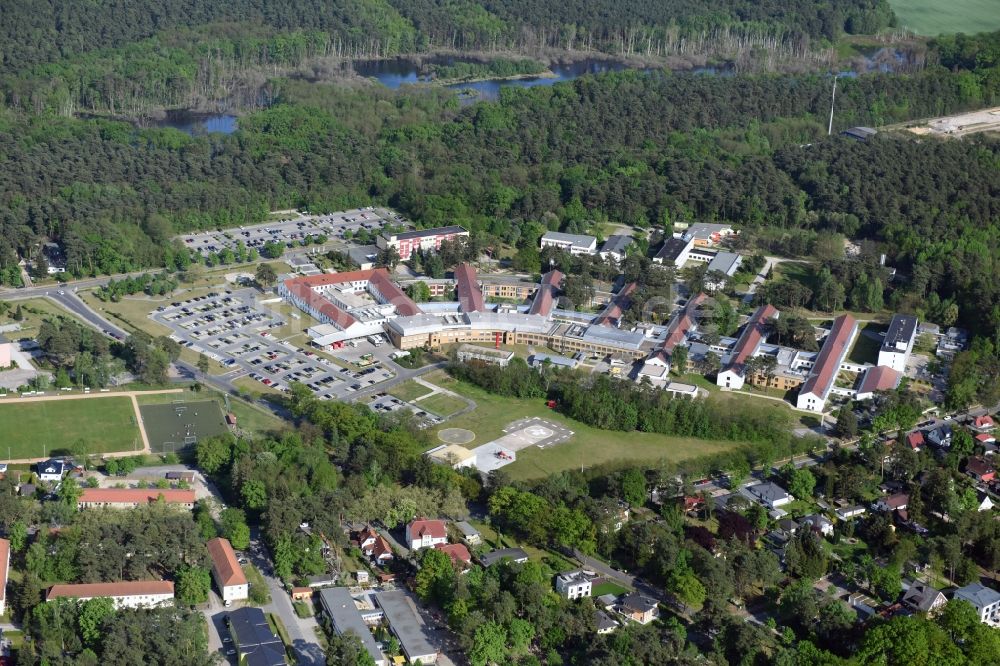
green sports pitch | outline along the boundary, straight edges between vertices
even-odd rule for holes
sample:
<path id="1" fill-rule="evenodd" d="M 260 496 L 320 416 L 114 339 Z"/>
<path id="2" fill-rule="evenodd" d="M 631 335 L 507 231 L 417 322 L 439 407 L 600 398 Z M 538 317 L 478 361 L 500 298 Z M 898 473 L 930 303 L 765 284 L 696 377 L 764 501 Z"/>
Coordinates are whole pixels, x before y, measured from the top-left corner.
<path id="1" fill-rule="evenodd" d="M 95 397 L 87 399 L 58 399 L 4 404 L 0 399 L 0 433 L 4 434 L 0 446 L 0 456 L 7 456 L 11 459 L 40 458 L 55 455 L 76 455 L 83 451 L 89 455 L 120 451 L 141 451 L 143 445 L 131 400 L 127 397 Z"/>
<path id="2" fill-rule="evenodd" d="M 228 428 L 218 403 L 214 401 L 189 402 L 180 401 L 171 403 L 140 406 L 140 410 L 152 453 L 165 453 L 178 451 L 194 445 L 201 438 L 214 436 L 227 432 Z"/>

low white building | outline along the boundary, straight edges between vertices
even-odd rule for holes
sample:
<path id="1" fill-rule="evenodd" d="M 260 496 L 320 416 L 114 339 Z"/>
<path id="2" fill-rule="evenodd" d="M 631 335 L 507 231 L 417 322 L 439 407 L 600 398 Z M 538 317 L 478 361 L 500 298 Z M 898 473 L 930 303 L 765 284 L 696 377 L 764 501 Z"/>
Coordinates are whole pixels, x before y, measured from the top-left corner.
<path id="1" fill-rule="evenodd" d="M 244 573 L 237 560 L 231 544 L 227 539 L 217 537 L 207 541 L 207 546 L 211 560 L 213 578 L 224 602 L 246 600 L 249 596 L 249 585 Z"/>
<path id="2" fill-rule="evenodd" d="M 1000 593 L 979 583 L 974 583 L 956 590 L 953 598 L 967 601 L 975 608 L 981 622 L 994 627 L 1000 627 Z"/>
<path id="3" fill-rule="evenodd" d="M 540 240 L 540 249 L 551 247 L 557 248 L 568 252 L 573 255 L 591 255 L 596 254 L 597 249 L 595 237 L 587 235 L 571 234 L 550 231 L 543 235 Z"/>
<path id="4" fill-rule="evenodd" d="M 574 570 L 572 571 L 564 572 L 557 575 L 555 583 L 556 591 L 565 598 L 570 600 L 592 596 L 592 584 L 593 572 L 582 570 Z"/>
<path id="5" fill-rule="evenodd" d="M 85 601 L 95 598 L 110 598 L 117 609 L 126 608 L 156 607 L 172 602 L 174 598 L 174 582 L 162 581 L 132 581 L 107 583 L 57 584 L 48 589 L 46 601 L 63 598 Z"/>

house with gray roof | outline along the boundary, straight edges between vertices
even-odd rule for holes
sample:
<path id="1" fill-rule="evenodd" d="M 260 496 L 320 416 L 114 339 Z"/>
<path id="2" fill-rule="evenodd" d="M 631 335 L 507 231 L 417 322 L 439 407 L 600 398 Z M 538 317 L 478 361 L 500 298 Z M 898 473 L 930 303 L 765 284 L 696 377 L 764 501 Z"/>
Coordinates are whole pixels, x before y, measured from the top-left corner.
<path id="1" fill-rule="evenodd" d="M 994 627 L 1000 627 L 1000 593 L 979 583 L 974 583 L 956 590 L 953 599 L 968 601 L 976 610 L 981 622 Z"/>
<path id="2" fill-rule="evenodd" d="M 792 502 L 793 498 L 787 491 L 776 484 L 772 482 L 766 482 L 747 487 L 746 490 L 752 500 L 757 502 L 770 509 L 774 509 Z"/>

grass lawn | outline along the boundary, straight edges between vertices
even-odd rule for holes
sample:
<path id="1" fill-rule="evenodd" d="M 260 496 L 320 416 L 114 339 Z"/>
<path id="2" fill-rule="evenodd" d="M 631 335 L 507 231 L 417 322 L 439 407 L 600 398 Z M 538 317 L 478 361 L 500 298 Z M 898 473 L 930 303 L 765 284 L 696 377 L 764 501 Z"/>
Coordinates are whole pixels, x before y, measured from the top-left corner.
<path id="1" fill-rule="evenodd" d="M 811 264 L 788 261 L 782 263 L 773 268 L 776 277 L 780 276 L 793 281 L 797 281 L 810 289 L 815 290 L 816 284 L 816 275 L 814 267 Z"/>
<path id="2" fill-rule="evenodd" d="M 616 583 L 608 581 L 606 581 L 592 588 L 592 597 L 598 597 L 607 594 L 612 594 L 616 596 L 627 593 L 628 589 Z"/>
<path id="3" fill-rule="evenodd" d="M 239 428 L 246 431 L 259 433 L 280 430 L 288 425 L 285 421 L 266 410 L 246 402 L 233 396 L 229 396 L 229 409 L 236 415 Z M 222 393 L 212 390 L 204 389 L 200 392 L 188 391 L 183 393 L 143 395 L 137 398 L 140 405 L 165 404 L 177 401 L 192 402 L 211 400 L 219 403 L 221 409 L 225 412 L 225 399 Z M 253 382 L 262 388 L 258 382 Z"/>
<path id="4" fill-rule="evenodd" d="M 411 380 L 398 385 L 392 388 L 387 393 L 402 400 L 408 402 L 424 396 L 430 394 L 432 390 Z"/>
<path id="5" fill-rule="evenodd" d="M 130 398 L 124 397 L 95 397 L 90 399 L 58 400 L 0 405 L 0 430 L 4 435 L 4 442 L 9 448 L 11 458 L 36 458 L 50 455 L 61 450 L 68 451 L 79 439 L 85 441 L 88 454 L 142 449 L 141 439 Z M 4 447 L 0 445 L 0 451 L 5 452 Z"/>
<path id="6" fill-rule="evenodd" d="M 437 393 L 429 397 L 421 399 L 416 403 L 421 408 L 443 417 L 449 416 L 461 410 L 467 406 L 465 402 L 453 396 L 441 393 Z"/>
<path id="7" fill-rule="evenodd" d="M 518 460 L 503 469 L 516 480 L 542 477 L 566 469 L 618 463 L 622 464 L 638 461 L 653 462 L 661 460 L 677 461 L 719 452 L 739 446 L 739 442 L 708 440 L 635 432 L 623 433 L 596 429 L 570 419 L 546 407 L 543 400 L 523 400 L 496 396 L 470 384 L 462 383 L 438 371 L 428 376 L 428 380 L 477 402 L 477 408 L 448 422 L 445 427 L 468 428 L 477 434 L 476 444 L 482 444 L 502 436 L 502 429 L 514 420 L 529 417 L 541 417 L 566 427 L 576 434 L 568 441 L 547 449 L 529 448 L 518 452 Z"/>
<path id="8" fill-rule="evenodd" d="M 860 364 L 867 363 L 876 363 L 878 358 L 878 353 L 881 345 L 881 341 L 875 337 L 884 331 L 884 327 L 874 322 L 869 322 L 863 326 L 858 335 L 854 345 L 848 354 L 847 359 L 851 362 Z"/>
<path id="9" fill-rule="evenodd" d="M 913 31 L 918 34 L 932 36 L 948 33 L 963 32 L 969 34 L 1000 29 L 1000 11 L 995 0 L 953 0 L 949 3 L 938 0 L 890 0 L 890 4 L 898 18 L 899 26 Z"/>
<path id="10" fill-rule="evenodd" d="M 6 337 L 12 340 L 18 340 L 22 338 L 36 339 L 42 321 L 62 316 L 67 318 L 74 317 L 66 310 L 45 298 L 38 298 L 21 301 L 11 302 L 9 311 L 0 317 L 0 325 L 16 324 L 20 326 L 20 330 L 7 333 Z M 23 319 L 19 322 L 13 318 L 19 304 L 21 306 Z"/>

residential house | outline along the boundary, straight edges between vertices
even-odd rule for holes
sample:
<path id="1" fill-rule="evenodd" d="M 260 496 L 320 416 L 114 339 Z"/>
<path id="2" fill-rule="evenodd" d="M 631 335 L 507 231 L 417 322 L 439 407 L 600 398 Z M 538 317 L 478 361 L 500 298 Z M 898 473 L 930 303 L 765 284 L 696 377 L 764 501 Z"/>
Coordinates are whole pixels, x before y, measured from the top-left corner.
<path id="1" fill-rule="evenodd" d="M 281 640 L 272 630 L 262 609 L 253 607 L 245 607 L 229 613 L 226 619 L 234 646 L 238 653 L 238 663 L 250 666 L 286 666 L 284 645 Z"/>
<path id="2" fill-rule="evenodd" d="M 835 514 L 839 520 L 846 521 L 864 514 L 867 510 L 862 506 L 858 505 L 836 508 Z"/>
<path id="3" fill-rule="evenodd" d="M 593 572 L 582 570 L 574 570 L 560 573 L 556 577 L 555 586 L 558 593 L 565 598 L 571 600 L 586 597 L 590 597 L 592 593 L 592 580 L 594 576 Z"/>
<path id="4" fill-rule="evenodd" d="M 623 597 L 620 601 L 618 607 L 618 612 L 629 620 L 645 625 L 651 623 L 659 617 L 658 601 L 647 596 L 637 593 L 631 593 Z"/>
<path id="5" fill-rule="evenodd" d="M 746 490 L 750 494 L 751 498 L 770 509 L 775 509 L 781 506 L 791 503 L 794 499 L 783 488 L 772 482 L 766 482 L 747 487 Z"/>
<path id="6" fill-rule="evenodd" d="M 603 610 L 597 609 L 595 612 L 595 623 L 597 634 L 609 634 L 614 632 L 619 626 L 615 620 Z"/>
<path id="7" fill-rule="evenodd" d="M 906 493 L 899 492 L 894 494 L 883 497 L 873 504 L 873 508 L 880 511 L 892 511 L 905 510 L 908 505 L 909 497 Z"/>
<path id="8" fill-rule="evenodd" d="M 981 622 L 994 627 L 1000 627 L 1000 593 L 979 583 L 974 583 L 956 590 L 953 598 L 967 601 L 975 608 Z"/>
<path id="9" fill-rule="evenodd" d="M 447 543 L 447 531 L 445 522 L 441 520 L 431 520 L 423 518 L 412 521 L 405 527 L 405 538 L 407 546 L 413 550 L 430 547 Z"/>
<path id="10" fill-rule="evenodd" d="M 116 608 L 130 608 L 153 607 L 172 602 L 174 598 L 174 583 L 170 581 L 124 581 L 126 582 L 106 583 L 58 584 L 50 587 L 46 595 L 46 601 L 61 598 L 66 598 L 84 601 L 94 598 L 110 598 Z"/>
<path id="11" fill-rule="evenodd" d="M 996 425 L 994 419 L 988 415 L 975 417 L 972 423 L 971 427 L 978 432 L 988 432 L 994 430 Z"/>
<path id="12" fill-rule="evenodd" d="M 229 602 L 248 599 L 249 593 L 249 586 L 248 581 L 236 558 L 234 551 L 229 540 L 221 537 L 216 537 L 206 542 L 211 561 L 212 576 L 224 602 Z"/>
<path id="13" fill-rule="evenodd" d="M 983 490 L 977 489 L 977 512 L 989 511 L 994 507 L 994 503 L 988 493 Z"/>
<path id="14" fill-rule="evenodd" d="M 36 464 L 36 470 L 39 480 L 46 483 L 58 483 L 66 473 L 74 469 L 74 465 L 68 461 L 61 459 L 51 459 Z"/>
<path id="15" fill-rule="evenodd" d="M 481 534 L 471 524 L 466 521 L 460 521 L 453 524 L 461 534 L 461 539 L 469 546 L 475 546 L 481 544 L 482 542 Z"/>
<path id="16" fill-rule="evenodd" d="M 950 425 L 946 423 L 925 431 L 925 441 L 930 445 L 940 449 L 946 449 L 950 448 L 952 439 L 952 430 Z"/>
<path id="17" fill-rule="evenodd" d="M 995 445 L 996 439 L 992 433 L 977 433 L 974 437 L 977 444 L 983 447 L 985 451 L 989 452 L 989 445 Z"/>
<path id="18" fill-rule="evenodd" d="M 834 526 L 832 522 L 824 516 L 820 514 L 812 514 L 801 519 L 801 523 L 808 526 L 814 531 L 826 537 L 832 536 L 834 531 Z"/>
<path id="19" fill-rule="evenodd" d="M 926 442 L 922 431 L 917 430 L 909 433 L 906 436 L 906 443 L 913 451 L 919 452 Z"/>
<path id="20" fill-rule="evenodd" d="M 902 600 L 903 604 L 907 606 L 916 612 L 932 614 L 947 603 L 947 599 L 943 593 L 935 588 L 923 582 L 914 582 L 904 594 Z"/>
<path id="21" fill-rule="evenodd" d="M 472 558 L 468 548 L 463 544 L 438 544 L 433 547 L 443 552 L 449 556 L 454 565 L 464 568 L 471 564 Z"/>
<path id="22" fill-rule="evenodd" d="M 506 548 L 495 550 L 479 556 L 479 560 L 483 567 L 489 567 L 504 560 L 508 560 L 514 563 L 522 564 L 528 561 L 528 555 L 522 548 Z"/>
<path id="23" fill-rule="evenodd" d="M 996 472 L 992 462 L 981 456 L 971 456 L 967 459 L 965 471 L 967 475 L 982 483 L 989 483 L 996 478 Z"/>
<path id="24" fill-rule="evenodd" d="M 611 259 L 619 263 L 625 260 L 628 247 L 632 244 L 633 240 L 630 236 L 618 234 L 608 237 L 601 247 L 599 254 L 603 260 Z"/>
<path id="25" fill-rule="evenodd" d="M 355 535 L 352 540 L 367 558 L 379 565 L 383 565 L 394 559 L 394 554 L 388 541 L 372 527 L 366 524 L 366 527 Z"/>

